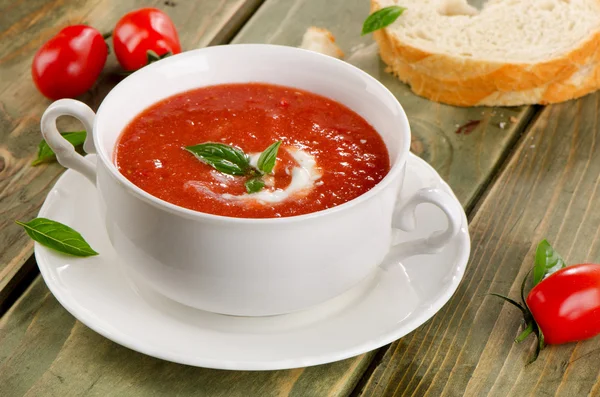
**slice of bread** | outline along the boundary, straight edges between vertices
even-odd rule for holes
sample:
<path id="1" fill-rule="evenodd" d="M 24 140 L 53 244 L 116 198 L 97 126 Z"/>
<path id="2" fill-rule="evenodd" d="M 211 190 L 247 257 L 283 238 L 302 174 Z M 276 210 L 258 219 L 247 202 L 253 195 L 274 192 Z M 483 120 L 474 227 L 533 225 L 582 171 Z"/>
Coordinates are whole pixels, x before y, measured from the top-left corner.
<path id="1" fill-rule="evenodd" d="M 470 6 L 466 0 L 371 0 L 371 12 L 396 4 L 407 9 L 392 25 L 373 33 L 383 60 L 392 72 L 409 85 L 415 93 L 435 101 L 461 106 L 513 106 L 527 104 L 545 104 L 559 102 L 582 96 L 600 88 L 600 0 L 488 0 L 480 11 Z"/>
<path id="2" fill-rule="evenodd" d="M 300 48 L 306 49 L 317 52 L 337 58 L 341 58 L 345 55 L 335 42 L 335 39 L 332 33 L 326 29 L 312 26 L 307 29 L 307 30 L 303 36 L 302 42 Z"/>

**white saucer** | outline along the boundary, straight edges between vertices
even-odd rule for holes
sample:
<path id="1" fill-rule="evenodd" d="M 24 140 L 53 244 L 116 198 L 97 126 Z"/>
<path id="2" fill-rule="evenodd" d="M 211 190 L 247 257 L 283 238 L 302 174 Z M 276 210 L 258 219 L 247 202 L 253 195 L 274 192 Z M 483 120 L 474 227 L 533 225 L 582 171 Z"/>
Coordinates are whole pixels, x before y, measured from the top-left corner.
<path id="1" fill-rule="evenodd" d="M 286 315 L 256 318 L 224 316 L 192 309 L 169 300 L 133 280 L 123 269 L 109 241 L 99 214 L 97 197 L 94 187 L 82 176 L 68 169 L 48 195 L 39 216 L 62 222 L 79 231 L 100 255 L 89 258 L 68 257 L 36 244 L 35 251 L 37 262 L 47 286 L 63 306 L 80 321 L 104 336 L 131 349 L 166 360 L 201 367 L 242 370 L 270 370 L 310 366 L 340 360 L 378 348 L 409 333 L 434 315 L 451 297 L 463 276 L 469 255 L 470 245 L 466 216 L 463 216 L 463 227 L 452 243 L 440 254 L 412 257 L 400 265 L 393 265 L 376 271 L 373 276 L 354 289 L 330 301 L 306 311 Z M 412 154 L 408 161 L 406 183 L 401 196 L 407 196 L 424 186 L 437 186 L 453 194 L 450 189 L 427 163 Z M 424 204 L 417 209 L 418 231 L 409 234 L 399 232 L 397 239 L 406 240 L 427 236 L 430 232 L 445 228 L 446 220 L 440 209 Z"/>

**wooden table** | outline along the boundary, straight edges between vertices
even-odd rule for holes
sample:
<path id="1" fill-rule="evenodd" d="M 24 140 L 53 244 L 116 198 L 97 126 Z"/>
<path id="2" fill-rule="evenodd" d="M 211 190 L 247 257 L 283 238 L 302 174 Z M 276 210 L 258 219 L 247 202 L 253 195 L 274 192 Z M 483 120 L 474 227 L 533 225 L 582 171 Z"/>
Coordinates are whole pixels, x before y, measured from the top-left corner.
<path id="1" fill-rule="evenodd" d="M 536 244 L 547 237 L 569 262 L 600 261 L 600 195 L 600 162 L 599 93 L 557 106 L 509 108 L 457 108 L 433 103 L 413 95 L 406 86 L 385 72 L 370 38 L 358 34 L 369 7 L 367 0 L 178 0 L 174 2 L 130 0 L 0 0 L 0 271 L 0 396 L 160 396 L 164 395 L 225 396 L 367 396 L 410 395 L 449 396 L 600 395 L 599 337 L 583 343 L 547 348 L 533 365 L 525 366 L 534 344 L 534 337 L 519 345 L 512 344 L 521 324 L 518 312 L 488 295 L 490 291 L 517 296 L 520 281 L 532 264 Z M 433 165 L 453 188 L 469 215 L 473 252 L 463 282 L 449 303 L 434 317 L 411 334 L 379 350 L 336 363 L 309 368 L 266 372 L 231 372 L 188 367 L 155 359 L 124 348 L 96 334 L 67 313 L 49 292 L 38 273 L 32 255 L 33 244 L 13 220 L 34 218 L 47 193 L 63 169 L 56 164 L 31 168 L 40 137 L 39 119 L 48 102 L 37 93 L 29 75 L 32 56 L 41 44 L 66 24 L 86 22 L 108 32 L 120 15 L 129 10 L 148 5 L 159 7 L 171 16 L 179 30 L 184 49 L 227 43 L 271 43 L 297 46 L 306 27 L 313 25 L 330 29 L 347 55 L 346 59 L 376 77 L 395 94 L 408 113 L 413 132 L 412 150 Z M 101 83 L 81 99 L 96 108 L 118 79 L 111 72 L 117 65 L 112 55 Z M 471 120 L 482 120 L 471 134 L 456 134 L 457 127 Z M 62 122 L 65 129 L 77 127 L 69 120 Z"/>

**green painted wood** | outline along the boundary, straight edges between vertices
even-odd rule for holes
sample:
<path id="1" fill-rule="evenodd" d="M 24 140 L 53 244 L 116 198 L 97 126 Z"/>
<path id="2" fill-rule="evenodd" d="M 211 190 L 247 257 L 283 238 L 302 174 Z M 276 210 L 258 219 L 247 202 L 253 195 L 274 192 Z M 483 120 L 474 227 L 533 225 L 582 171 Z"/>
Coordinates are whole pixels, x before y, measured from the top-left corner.
<path id="1" fill-rule="evenodd" d="M 538 396 L 547 395 L 570 396 L 600 396 L 599 337 L 584 342 L 546 348 L 534 364 L 526 365 L 536 342 L 533 336 L 518 346 L 512 342 L 522 329 L 520 312 L 488 294 L 494 292 L 518 298 L 521 280 L 533 265 L 536 245 L 546 237 L 569 264 L 600 261 L 600 152 L 600 94 L 593 94 L 579 100 L 545 108 L 533 126 L 520 141 L 516 152 L 477 208 L 470 226 L 473 246 L 471 260 L 464 279 L 451 301 L 430 321 L 413 334 L 393 344 L 362 390 L 361 396 Z"/>
<path id="2" fill-rule="evenodd" d="M 0 231 L 0 306 L 12 289 L 21 281 L 28 269 L 22 266 L 32 253 L 33 244 L 20 227 L 14 224 L 15 219 L 30 219 L 37 213 L 48 191 L 63 169 L 56 164 L 31 167 L 41 136 L 39 130 L 39 119 L 50 102 L 37 92 L 30 77 L 30 68 L 32 57 L 41 44 L 66 25 L 86 22 L 104 32 L 110 31 L 120 16 L 130 10 L 144 6 L 157 6 L 169 14 L 178 26 L 183 49 L 227 42 L 240 26 L 259 5 L 261 0 L 175 1 L 176 6 L 168 6 L 161 0 L 144 1 L 140 0 L 111 1 L 105 0 L 64 0 L 58 1 L 42 0 L 12 1 L 0 0 L 0 128 Z M 106 94 L 121 78 L 113 74 L 118 68 L 115 58 L 111 55 L 100 81 L 91 91 L 80 98 L 95 109 Z M 80 125 L 72 119 L 61 119 L 59 124 L 64 131 L 81 129 Z"/>
<path id="3" fill-rule="evenodd" d="M 96 334 L 71 317 L 49 293 L 39 278 L 0 321 L 0 395 L 78 395 L 83 394 L 107 396 L 198 395 L 233 396 L 270 396 L 281 395 L 304 396 L 349 395 L 375 356 L 374 352 L 332 364 L 297 370 L 261 372 L 231 372 L 200 369 L 169 363 L 148 357 L 119 346 Z M 432 163 L 451 184 L 465 207 L 470 209 L 499 166 L 531 115 L 531 108 L 503 109 L 462 109 L 436 104 L 414 96 L 407 87 L 385 72 L 370 37 L 359 37 L 361 22 L 368 13 L 368 2 L 361 0 L 337 0 L 324 3 L 318 0 L 266 1 L 233 41 L 298 45 L 306 28 L 311 25 L 328 28 L 335 34 L 349 61 L 367 71 L 384 83 L 400 100 L 409 115 L 414 135 L 412 150 Z M 10 176 L 0 180 L 12 189 L 11 194 L 0 200 L 0 207 L 6 202 L 4 211 L 11 217 L 28 218 L 36 211 L 60 170 L 57 166 L 32 169 L 28 166 L 37 143 L 37 121 L 47 103 L 33 98 L 37 93 L 29 86 L 26 96 L 13 87 L 11 101 L 5 101 L 0 93 L 0 104 L 10 103 L 10 112 L 1 112 L 0 120 L 13 132 L 2 137 L 0 148 L 16 146 L 18 150 L 0 152 L 9 168 Z M 181 13 L 175 20 L 184 36 L 184 47 L 214 43 L 219 37 L 228 38 L 232 33 L 214 33 L 217 39 L 207 39 L 198 21 L 198 15 L 190 7 L 210 7 L 214 14 L 237 20 L 244 19 L 223 11 L 226 6 L 216 7 L 213 2 L 180 2 L 174 9 Z M 18 269 L 20 264 L 32 251 L 18 230 L 9 232 L 0 247 L 15 247 L 21 255 L 5 251 L 4 268 Z M 73 9 L 80 5 L 71 0 L 53 3 L 42 0 L 33 0 L 44 11 L 36 11 L 33 17 L 43 20 L 50 11 L 61 10 L 54 18 L 67 18 L 79 15 Z M 93 16 L 93 24 L 119 12 L 105 5 L 107 1 L 99 0 L 83 14 Z M 85 99 L 95 106 L 115 81 L 107 76 L 96 92 Z M 457 127 L 471 120 L 481 120 L 480 126 L 469 135 L 456 134 Z M 0 0 L 0 11 L 14 6 L 6 0 Z M 14 51 L 34 51 L 38 43 L 24 49 L 17 46 Z M 47 22 L 48 36 L 56 30 L 52 22 Z M 99 28 L 111 26 L 106 20 Z M 22 184 L 18 175 L 27 176 Z M 27 86 L 25 73 L 20 77 Z M 252 8 L 240 6 L 240 12 Z M 21 60 L 21 68 L 30 62 Z M 25 22 L 29 14 L 23 12 Z M 16 66 L 11 73 L 19 73 Z M 18 26 L 28 26 L 29 21 Z"/>

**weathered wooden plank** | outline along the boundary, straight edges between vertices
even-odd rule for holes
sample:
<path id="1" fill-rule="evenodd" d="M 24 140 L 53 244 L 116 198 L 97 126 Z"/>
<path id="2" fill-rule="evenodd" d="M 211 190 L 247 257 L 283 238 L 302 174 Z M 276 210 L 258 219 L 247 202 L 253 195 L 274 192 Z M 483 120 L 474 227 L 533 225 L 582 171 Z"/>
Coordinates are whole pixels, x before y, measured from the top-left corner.
<path id="1" fill-rule="evenodd" d="M 240 25 L 260 4 L 261 0 L 177 1 L 175 6 L 167 6 L 160 0 L 147 1 L 135 0 L 118 1 L 98 0 L 81 1 L 71 0 L 56 1 L 36 0 L 30 1 L 0 2 L 0 9 L 0 92 L 0 214 L 0 292 L 0 304 L 5 299 L 21 276 L 20 271 L 25 261 L 31 256 L 33 245 L 22 229 L 14 224 L 14 219 L 29 219 L 37 212 L 47 192 L 63 169 L 56 164 L 36 167 L 30 166 L 40 140 L 39 121 L 41 115 L 50 102 L 37 93 L 30 76 L 30 64 L 34 53 L 41 44 L 65 25 L 86 22 L 104 32 L 110 31 L 120 16 L 129 10 L 145 6 L 157 6 L 163 9 L 172 17 L 179 29 L 183 48 L 188 49 L 216 43 L 229 38 L 239 29 Z M 120 79 L 110 72 L 118 67 L 114 56 L 110 56 L 107 65 L 107 70 L 96 87 L 80 98 L 96 109 L 106 94 Z M 60 122 L 64 130 L 80 129 L 76 121 L 67 119 Z"/>
<path id="2" fill-rule="evenodd" d="M 1 321 L 0 334 L 0 395 L 44 394 L 51 395 L 84 394 L 111 395 L 158 395 L 165 394 L 194 395 L 251 396 L 290 395 L 305 396 L 348 395 L 373 358 L 374 352 L 333 364 L 304 369 L 256 373 L 213 371 L 172 364 L 138 354 L 104 339 L 70 317 L 47 291 L 39 279 Z M 319 0 L 267 1 L 236 38 L 234 42 L 271 42 L 277 44 L 298 45 L 305 29 L 311 25 L 326 27 L 335 33 L 339 43 L 349 56 L 349 60 L 381 80 L 401 100 L 409 115 L 414 132 L 413 150 L 432 163 L 449 181 L 466 207 L 470 207 L 505 155 L 530 115 L 530 109 L 459 109 L 432 103 L 412 95 L 407 88 L 385 72 L 374 50 L 371 38 L 359 36 L 361 22 L 368 13 L 368 2 L 361 0 L 327 2 L 326 8 Z M 31 202 L 41 203 L 48 186 L 36 187 L 37 195 L 25 194 L 23 217 L 34 212 Z M 470 120 L 482 120 L 480 127 L 468 135 L 456 135 L 456 128 Z M 39 177 L 50 185 L 59 171 L 56 167 L 50 177 L 37 175 L 28 180 L 35 186 Z M 28 163 L 38 139 L 32 139 L 23 156 Z M 103 96 L 101 92 L 89 99 L 93 103 Z M 187 28 L 191 34 L 198 31 L 191 23 Z"/>
<path id="3" fill-rule="evenodd" d="M 600 262 L 600 213 L 596 210 L 600 204 L 600 93 L 579 100 L 545 108 L 536 123 L 520 141 L 517 151 L 478 207 L 470 226 L 473 242 L 473 254 L 464 279 L 455 295 L 442 311 L 418 331 L 392 345 L 362 391 L 361 396 L 413 395 L 418 396 L 501 396 L 548 395 L 575 396 L 598 395 L 600 366 L 597 353 L 600 348 L 600 337 L 580 343 L 547 348 L 535 363 L 525 366 L 535 343 L 534 336 L 518 346 L 512 342 L 520 330 L 520 313 L 487 294 L 493 292 L 518 297 L 521 280 L 532 266 L 535 249 L 540 239 L 547 238 L 569 263 Z"/>

